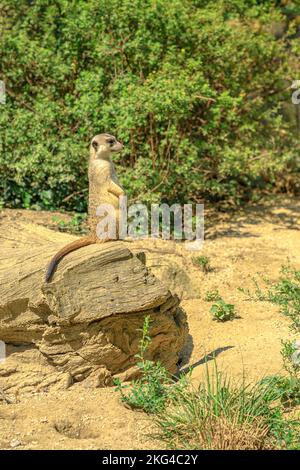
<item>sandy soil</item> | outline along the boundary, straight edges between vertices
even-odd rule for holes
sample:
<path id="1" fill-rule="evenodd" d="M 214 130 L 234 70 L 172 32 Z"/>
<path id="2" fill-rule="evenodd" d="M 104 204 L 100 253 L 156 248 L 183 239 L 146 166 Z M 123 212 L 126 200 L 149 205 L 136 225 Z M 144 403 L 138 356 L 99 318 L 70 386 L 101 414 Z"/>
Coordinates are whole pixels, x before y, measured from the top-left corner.
<path id="1" fill-rule="evenodd" d="M 206 212 L 206 240 L 201 255 L 209 257 L 212 270 L 206 274 L 192 264 L 191 255 L 187 256 L 185 265 L 187 271 L 199 288 L 199 298 L 190 298 L 181 302 L 188 315 L 190 338 L 185 353 L 188 363 L 182 367 L 193 366 L 193 380 L 197 382 L 202 379 L 205 369 L 205 358 L 209 360 L 214 352 L 219 368 L 238 378 L 244 375 L 250 380 L 255 380 L 263 376 L 282 372 L 281 339 L 297 338 L 290 328 L 290 321 L 279 313 L 277 307 L 268 303 L 246 300 L 245 295 L 238 291 L 238 287 L 252 288 L 251 278 L 259 271 L 271 279 L 278 279 L 281 265 L 289 259 L 294 266 L 300 267 L 300 201 L 279 198 L 236 212 L 218 213 L 211 209 Z M 0 403 L 0 449 L 138 449 L 163 448 L 161 444 L 147 436 L 151 427 L 149 419 L 142 413 L 127 409 L 120 403 L 118 395 L 113 389 L 90 389 L 81 384 L 76 384 L 64 392 L 39 393 L 19 399 L 17 403 L 10 404 Z M 240 317 L 230 322 L 220 323 L 213 321 L 209 311 L 211 303 L 204 300 L 206 291 L 218 289 L 224 300 L 234 304 Z M 21 218 L 53 227 L 52 214 L 41 212 L 4 210 L 0 213 L 0 217 Z M 67 220 L 69 216 L 59 215 Z"/>

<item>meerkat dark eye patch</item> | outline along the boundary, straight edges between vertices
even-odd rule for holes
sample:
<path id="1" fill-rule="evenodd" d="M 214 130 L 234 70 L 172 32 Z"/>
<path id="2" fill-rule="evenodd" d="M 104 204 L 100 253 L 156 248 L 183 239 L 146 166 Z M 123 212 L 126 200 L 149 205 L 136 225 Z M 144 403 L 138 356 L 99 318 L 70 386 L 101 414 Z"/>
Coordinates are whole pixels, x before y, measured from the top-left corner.
<path id="1" fill-rule="evenodd" d="M 95 140 L 94 142 L 93 140 L 92 145 L 95 150 L 97 150 L 98 146 L 98 144 Z"/>
<path id="2" fill-rule="evenodd" d="M 108 143 L 111 145 L 113 145 L 115 143 L 115 139 L 111 138 L 112 139 L 108 139 L 107 142 Z"/>

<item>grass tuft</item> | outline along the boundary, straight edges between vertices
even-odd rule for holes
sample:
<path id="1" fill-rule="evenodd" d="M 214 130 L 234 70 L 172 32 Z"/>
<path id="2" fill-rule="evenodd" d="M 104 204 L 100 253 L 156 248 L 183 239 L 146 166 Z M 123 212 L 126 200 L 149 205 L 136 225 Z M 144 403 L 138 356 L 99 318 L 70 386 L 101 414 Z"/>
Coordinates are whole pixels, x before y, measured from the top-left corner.
<path id="1" fill-rule="evenodd" d="M 197 449 L 232 450 L 290 448 L 295 447 L 299 434 L 297 434 L 294 422 L 284 419 L 280 406 L 274 403 L 280 398 L 280 390 L 273 388 L 273 382 L 263 382 L 254 385 L 240 384 L 234 384 L 228 378 L 217 371 L 215 366 L 216 373 L 212 376 L 207 370 L 206 380 L 196 389 L 191 385 L 180 390 L 177 395 L 170 399 L 166 408 L 157 416 L 155 420 L 159 430 L 157 437 L 163 440 L 171 449 Z"/>

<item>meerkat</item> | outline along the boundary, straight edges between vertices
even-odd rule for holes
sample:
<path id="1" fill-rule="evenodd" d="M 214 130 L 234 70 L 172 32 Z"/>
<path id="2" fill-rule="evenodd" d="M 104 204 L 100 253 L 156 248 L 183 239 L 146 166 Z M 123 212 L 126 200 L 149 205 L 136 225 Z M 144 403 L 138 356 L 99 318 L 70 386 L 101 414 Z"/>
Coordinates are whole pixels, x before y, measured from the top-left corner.
<path id="1" fill-rule="evenodd" d="M 96 232 L 99 219 L 96 213 L 98 207 L 102 204 L 109 204 L 114 207 L 116 214 L 116 238 L 118 238 L 118 231 L 119 197 L 125 195 L 125 193 L 118 180 L 114 165 L 111 159 L 112 153 L 120 152 L 124 147 L 114 136 L 105 133 L 94 136 L 91 141 L 89 166 L 88 170 L 89 186 L 88 217 L 89 235 L 73 242 L 67 245 L 57 252 L 51 260 L 47 268 L 45 279 L 47 283 L 50 280 L 60 260 L 69 253 L 82 247 L 97 243 L 102 243 L 109 240 L 109 238 L 99 238 Z"/>

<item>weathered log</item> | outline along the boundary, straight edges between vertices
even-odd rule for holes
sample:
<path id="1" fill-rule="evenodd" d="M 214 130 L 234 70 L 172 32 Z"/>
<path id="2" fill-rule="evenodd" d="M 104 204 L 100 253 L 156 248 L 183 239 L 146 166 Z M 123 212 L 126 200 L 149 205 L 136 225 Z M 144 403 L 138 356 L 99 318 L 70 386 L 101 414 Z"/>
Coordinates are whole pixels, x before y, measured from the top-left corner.
<path id="1" fill-rule="evenodd" d="M 172 373 L 176 372 L 178 359 L 187 337 L 188 328 L 185 315 L 179 306 L 179 301 L 146 267 L 128 248 L 126 242 L 117 241 L 85 247 L 66 256 L 60 263 L 50 283 L 44 283 L 45 266 L 55 252 L 76 237 L 49 230 L 41 226 L 19 222 L 13 225 L 0 224 L 1 247 L 0 252 L 0 340 L 10 345 L 34 348 L 54 371 L 68 375 L 67 383 L 92 378 L 97 386 L 110 385 L 114 376 L 129 379 L 137 375 L 136 360 L 143 322 L 146 315 L 150 315 L 152 320 L 150 334 L 152 341 L 147 357 L 160 362 Z M 8 357 L 6 367 L 12 367 Z M 42 379 L 47 382 L 47 376 Z"/>

